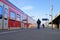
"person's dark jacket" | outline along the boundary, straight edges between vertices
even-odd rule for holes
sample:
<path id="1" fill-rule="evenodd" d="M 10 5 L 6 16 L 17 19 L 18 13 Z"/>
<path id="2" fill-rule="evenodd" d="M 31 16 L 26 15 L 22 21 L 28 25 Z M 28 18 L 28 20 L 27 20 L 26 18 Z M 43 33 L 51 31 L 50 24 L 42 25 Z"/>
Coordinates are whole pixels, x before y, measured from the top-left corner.
<path id="1" fill-rule="evenodd" d="M 37 23 L 38 24 L 42 23 L 41 22 L 38 18 Z"/>

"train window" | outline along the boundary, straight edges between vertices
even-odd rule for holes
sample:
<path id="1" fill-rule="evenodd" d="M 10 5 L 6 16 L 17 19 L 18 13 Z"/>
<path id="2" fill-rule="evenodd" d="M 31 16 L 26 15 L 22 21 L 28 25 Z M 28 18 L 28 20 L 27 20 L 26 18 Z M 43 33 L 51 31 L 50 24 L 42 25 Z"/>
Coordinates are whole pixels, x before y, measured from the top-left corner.
<path id="1" fill-rule="evenodd" d="M 17 20 L 20 21 L 20 15 L 17 14 Z"/>
<path id="2" fill-rule="evenodd" d="M 0 6 L 0 18 L 2 18 L 2 6 Z"/>
<path id="3" fill-rule="evenodd" d="M 4 17 L 7 18 L 8 14 L 8 9 L 6 7 L 5 10 Z"/>
<path id="4" fill-rule="evenodd" d="M 26 17 L 24 16 L 22 16 L 22 21 L 25 21 Z"/>
<path id="5" fill-rule="evenodd" d="M 15 20 L 15 13 L 14 12 L 10 12 L 10 19 Z"/>
<path id="6" fill-rule="evenodd" d="M 0 15 L 2 15 L 2 7 L 0 5 Z"/>

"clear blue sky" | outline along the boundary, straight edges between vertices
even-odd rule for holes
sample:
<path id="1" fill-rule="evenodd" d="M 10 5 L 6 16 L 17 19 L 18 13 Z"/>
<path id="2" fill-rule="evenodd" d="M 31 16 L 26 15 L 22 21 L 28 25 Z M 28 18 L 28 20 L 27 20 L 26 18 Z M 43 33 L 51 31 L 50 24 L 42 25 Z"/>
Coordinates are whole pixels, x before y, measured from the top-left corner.
<path id="1" fill-rule="evenodd" d="M 42 18 L 46 18 L 46 17 L 50 19 L 52 17 L 49 16 L 50 12 L 50 0 L 8 0 L 20 9 L 30 16 L 34 18 L 33 19 L 37 20 L 39 17 L 40 21 Z M 57 13 L 58 12 L 60 11 L 60 0 L 52 0 L 53 8 L 53 15 L 54 17 Z"/>

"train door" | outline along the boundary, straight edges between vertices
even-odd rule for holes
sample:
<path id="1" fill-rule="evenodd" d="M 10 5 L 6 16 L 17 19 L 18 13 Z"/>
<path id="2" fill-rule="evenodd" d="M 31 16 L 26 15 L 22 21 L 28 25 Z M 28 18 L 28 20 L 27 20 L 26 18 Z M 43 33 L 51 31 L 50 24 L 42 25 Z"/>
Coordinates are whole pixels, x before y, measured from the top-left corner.
<path id="1" fill-rule="evenodd" d="M 4 15 L 3 23 L 4 25 L 3 24 L 4 28 L 4 29 L 8 29 L 8 6 L 4 4 L 4 11 L 3 15 Z"/>
<path id="2" fill-rule="evenodd" d="M 21 24 L 21 28 L 24 28 L 24 22 L 22 20 Z"/>
<path id="3" fill-rule="evenodd" d="M 2 12 L 3 8 L 3 4 L 4 3 L 0 2 L 0 29 L 4 28 L 2 26 L 3 23 L 2 22 L 2 16 L 3 10 Z"/>

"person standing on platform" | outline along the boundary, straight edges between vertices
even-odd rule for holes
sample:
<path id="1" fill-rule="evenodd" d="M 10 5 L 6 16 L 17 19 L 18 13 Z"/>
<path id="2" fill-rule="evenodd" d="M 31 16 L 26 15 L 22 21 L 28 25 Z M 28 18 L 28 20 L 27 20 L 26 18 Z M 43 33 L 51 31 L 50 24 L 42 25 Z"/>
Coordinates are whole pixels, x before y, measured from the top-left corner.
<path id="1" fill-rule="evenodd" d="M 44 27 L 44 24 L 42 24 L 44 30 L 45 25 Z"/>
<path id="2" fill-rule="evenodd" d="M 37 23 L 37 28 L 40 29 L 40 26 L 41 22 L 38 18 Z"/>

